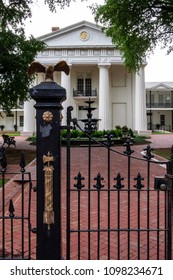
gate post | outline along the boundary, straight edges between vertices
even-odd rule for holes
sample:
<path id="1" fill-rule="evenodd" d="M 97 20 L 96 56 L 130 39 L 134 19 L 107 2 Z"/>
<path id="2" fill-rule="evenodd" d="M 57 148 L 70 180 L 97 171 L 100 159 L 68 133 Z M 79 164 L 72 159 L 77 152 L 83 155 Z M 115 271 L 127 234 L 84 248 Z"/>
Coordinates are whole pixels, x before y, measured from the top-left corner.
<path id="1" fill-rule="evenodd" d="M 60 137 L 61 117 L 62 103 L 66 98 L 66 90 L 56 83 L 52 81 L 50 82 L 43 82 L 30 89 L 30 96 L 37 102 L 34 106 L 36 110 L 36 133 L 37 141 L 36 152 L 37 168 L 36 172 L 37 176 L 37 233 L 36 256 L 37 259 L 48 259 L 57 260 L 61 259 L 61 184 L 61 150 Z"/>

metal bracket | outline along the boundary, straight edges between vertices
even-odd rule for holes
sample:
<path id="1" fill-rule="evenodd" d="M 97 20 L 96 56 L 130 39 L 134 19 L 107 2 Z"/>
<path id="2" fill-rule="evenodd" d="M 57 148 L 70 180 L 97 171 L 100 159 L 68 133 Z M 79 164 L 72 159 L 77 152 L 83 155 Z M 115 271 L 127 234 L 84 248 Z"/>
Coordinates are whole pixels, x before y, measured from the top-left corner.
<path id="1" fill-rule="evenodd" d="M 154 185 L 154 189 L 157 190 L 165 191 L 168 190 L 172 190 L 172 181 L 173 175 L 166 174 L 165 177 L 161 176 L 156 176 L 155 178 Z"/>

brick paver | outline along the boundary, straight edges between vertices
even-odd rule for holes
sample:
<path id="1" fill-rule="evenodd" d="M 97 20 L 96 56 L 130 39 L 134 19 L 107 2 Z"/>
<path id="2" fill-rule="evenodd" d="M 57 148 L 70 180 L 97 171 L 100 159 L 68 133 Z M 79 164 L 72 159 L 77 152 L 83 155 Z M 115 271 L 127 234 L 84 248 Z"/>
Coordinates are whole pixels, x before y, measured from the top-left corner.
<path id="1" fill-rule="evenodd" d="M 81 193 L 80 204 L 80 227 L 83 231 L 80 236 L 76 233 L 71 233 L 71 259 L 77 259 L 79 252 L 81 259 L 88 259 L 88 245 L 90 236 L 91 251 L 90 253 L 91 259 L 98 259 L 98 247 L 99 249 L 99 259 L 106 259 L 110 250 L 110 259 L 117 259 L 118 250 L 122 259 L 127 259 L 128 237 L 127 231 L 121 232 L 120 236 L 117 232 L 94 232 L 98 227 L 98 222 L 101 229 L 107 229 L 108 225 L 108 212 L 110 212 L 110 220 L 111 228 L 116 228 L 117 224 L 117 210 L 118 205 L 117 194 L 112 191 L 110 197 L 110 210 L 108 210 L 108 192 L 101 191 L 101 195 L 100 215 L 98 221 L 98 192 L 91 192 L 91 226 L 93 233 L 89 234 L 86 232 L 88 225 L 88 193 L 85 191 Z M 87 169 L 88 157 L 87 147 L 83 148 L 76 147 L 71 149 L 71 189 L 76 182 L 73 178 L 80 172 L 85 178 L 85 188 L 87 188 L 87 179 L 88 173 Z M 96 147 L 92 149 L 91 188 L 97 182 L 93 179 L 99 172 L 105 178 L 102 182 L 106 190 L 107 186 L 107 167 L 106 163 L 107 155 L 105 148 Z M 146 226 L 147 204 L 146 192 L 141 193 L 140 212 L 136 212 L 140 209 L 136 207 L 137 193 L 130 195 L 130 225 L 135 228 L 139 222 L 138 218 L 140 213 L 140 223 L 144 228 Z M 64 146 L 62 149 L 62 239 L 62 254 L 66 259 L 66 158 L 66 150 Z M 111 157 L 110 184 L 112 189 L 115 182 L 114 178 L 119 171 L 124 179 L 123 183 L 124 189 L 127 188 L 127 158 L 123 157 L 117 153 L 111 153 Z M 147 233 L 143 231 L 138 236 L 137 232 L 130 232 L 130 259 L 138 259 L 137 252 L 140 246 L 140 259 L 146 259 Z M 150 234 L 150 259 L 156 259 L 158 240 L 160 243 L 159 258 L 164 260 L 164 234 L 159 233 L 159 239 L 156 233 Z M 15 215 L 20 209 L 20 195 L 18 189 L 21 189 L 13 179 L 6 185 L 7 205 L 8 212 L 8 200 L 12 196 L 15 209 Z M 131 186 L 135 184 L 134 179 L 139 171 L 144 178 L 143 184 L 147 186 L 147 166 L 143 161 L 139 161 L 134 158 L 131 161 Z M 77 219 L 79 216 L 77 198 L 77 192 L 71 192 L 71 229 L 76 230 L 79 225 Z M 121 228 L 127 228 L 128 220 L 127 211 L 128 197 L 127 192 L 123 191 L 121 195 L 120 206 L 120 214 Z M 157 227 L 156 202 L 158 198 L 158 192 L 150 195 L 149 204 L 150 202 L 150 210 L 153 214 L 150 219 L 150 227 Z M 153 188 L 154 177 L 158 175 L 164 175 L 166 171 L 164 166 L 151 164 L 151 188 Z M 162 146 L 167 146 L 172 143 L 173 135 L 166 135 L 163 141 L 162 135 L 157 135 L 157 142 L 155 136 L 150 140 L 153 142 L 152 146 L 158 147 L 160 136 Z M 14 230 L 14 244 L 15 250 L 14 254 L 18 254 L 20 249 L 21 239 L 20 234 L 21 226 L 19 223 Z M 36 193 L 32 191 L 31 218 L 31 223 L 32 227 L 36 227 L 36 220 L 35 216 L 36 210 Z M 17 148 L 22 147 L 23 150 L 30 148 L 35 150 L 35 146 L 30 146 L 24 137 L 16 137 L 17 143 Z M 32 174 L 33 187 L 36 184 L 36 177 L 35 160 L 25 169 Z M 36 235 L 31 232 L 31 257 L 35 260 Z M 135 150 L 134 157 L 141 157 L 141 152 L 144 146 L 137 146 L 132 148 Z M 10 250 L 10 232 L 8 232 L 7 239 L 7 251 Z M 160 227 L 164 226 L 164 218 L 161 214 L 159 218 Z M 113 148 L 118 152 L 122 152 L 124 147 Z M 25 243 L 27 240 L 27 223 L 25 229 Z M 28 197 L 26 194 L 25 201 L 26 208 L 27 210 Z M 28 193 L 28 186 L 26 183 L 25 192 Z M 111 240 L 109 246 L 108 243 L 109 236 Z M 139 246 L 136 240 L 141 240 Z M 27 245 L 25 255 L 27 257 Z M 80 244 L 80 251 L 77 248 Z M 162 192 L 161 196 L 165 196 Z M 10 227 L 7 224 L 7 229 Z"/>

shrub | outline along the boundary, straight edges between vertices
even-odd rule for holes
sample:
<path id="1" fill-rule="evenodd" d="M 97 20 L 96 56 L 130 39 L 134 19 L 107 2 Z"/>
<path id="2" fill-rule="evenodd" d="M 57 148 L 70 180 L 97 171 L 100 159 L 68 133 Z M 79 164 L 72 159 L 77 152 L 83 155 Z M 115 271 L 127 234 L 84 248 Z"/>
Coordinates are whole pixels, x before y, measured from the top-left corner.
<path id="1" fill-rule="evenodd" d="M 93 137 L 98 138 L 102 138 L 104 135 L 104 131 L 95 131 L 90 135 Z"/>
<path id="2" fill-rule="evenodd" d="M 71 139 L 72 138 L 76 138 L 80 137 L 80 131 L 78 130 L 72 130 L 70 134 Z"/>
<path id="3" fill-rule="evenodd" d="M 67 134 L 67 130 L 65 129 L 60 131 L 62 132 L 60 133 L 62 138 L 66 138 Z"/>

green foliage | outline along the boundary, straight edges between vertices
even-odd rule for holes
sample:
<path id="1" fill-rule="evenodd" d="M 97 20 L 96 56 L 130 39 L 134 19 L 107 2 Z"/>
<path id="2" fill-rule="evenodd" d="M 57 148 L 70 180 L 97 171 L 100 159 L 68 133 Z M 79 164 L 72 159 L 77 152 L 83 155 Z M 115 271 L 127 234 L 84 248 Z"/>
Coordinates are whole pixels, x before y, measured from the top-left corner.
<path id="1" fill-rule="evenodd" d="M 80 131 L 78 130 L 72 130 L 70 134 L 71 139 L 72 138 L 76 138 L 80 137 Z"/>
<path id="2" fill-rule="evenodd" d="M 173 49 L 172 43 L 173 41 L 173 0 L 151 0 L 147 1 L 139 0 L 106 0 L 104 5 L 100 6 L 97 4 L 92 7 L 96 21 L 104 26 L 103 30 L 108 36 L 112 38 L 112 42 L 120 49 L 124 58 L 125 64 L 129 70 L 138 71 L 140 66 L 143 62 L 143 58 L 148 54 L 154 51 L 157 44 L 160 44 L 162 48 L 166 48 L 169 54 Z"/>
<path id="3" fill-rule="evenodd" d="M 31 142 L 32 145 L 36 145 L 36 141 L 37 141 L 36 135 L 35 135 L 28 137 L 26 140 L 30 142 Z"/>
<path id="4" fill-rule="evenodd" d="M 126 126 L 120 127 L 121 126 L 117 126 L 116 128 L 111 130 L 107 130 L 99 131 L 100 130 L 94 131 L 91 135 L 91 137 L 96 138 L 105 138 L 105 137 L 108 133 L 112 135 L 113 138 L 120 138 L 126 133 L 127 136 L 133 137 L 133 131 Z M 81 131 L 76 129 L 77 130 L 71 130 L 70 133 L 70 138 L 88 138 L 86 134 L 85 133 Z M 61 131 L 61 136 L 64 140 L 66 138 L 67 134 L 67 129 L 66 131 L 65 129 Z"/>
<path id="5" fill-rule="evenodd" d="M 70 138 L 82 138 L 86 137 L 85 133 L 79 130 L 71 130 L 70 133 Z M 67 136 L 67 131 L 68 130 L 64 129 L 62 130 L 61 131 L 61 138 L 65 139 Z"/>
<path id="6" fill-rule="evenodd" d="M 28 66 L 34 59 L 36 55 L 39 51 L 43 50 L 45 46 L 43 42 L 39 42 L 31 36 L 29 39 L 26 39 L 24 32 L 24 20 L 31 16 L 30 9 L 28 5 L 31 1 L 16 1 L 8 5 L 5 5 L 2 0 L 0 0 L 0 56 L 0 103 L 5 111 L 10 111 L 10 109 L 16 107 L 18 100 L 25 101 L 28 97 L 28 89 L 30 85 L 33 78 L 30 78 L 27 73 Z"/>
<path id="7" fill-rule="evenodd" d="M 118 138 L 122 137 L 122 133 L 121 129 L 116 129 L 108 131 L 112 136 L 114 138 Z"/>
<path id="8" fill-rule="evenodd" d="M 56 6 L 60 6 L 58 7 L 63 8 L 66 6 L 70 6 L 70 3 L 73 1 L 75 2 L 75 0 L 49 0 L 45 0 L 45 3 L 49 5 L 48 6 L 50 10 L 50 11 L 55 12 L 56 12 Z M 80 0 L 83 1 L 85 0 Z"/>
<path id="9" fill-rule="evenodd" d="M 113 137 L 113 138 L 116 143 L 117 144 L 121 144 L 122 146 L 123 141 L 121 137 L 123 136 L 120 126 L 117 130 L 117 128 L 113 130 L 105 131 L 106 130 L 101 131 L 97 131 L 93 132 L 91 136 L 99 141 L 105 141 L 105 134 L 106 136 L 109 132 Z M 78 145 L 82 143 L 88 143 L 88 138 L 85 134 L 85 133 L 79 130 L 71 130 L 70 133 L 70 138 L 73 144 L 76 143 L 75 145 Z M 146 144 L 148 141 L 147 142 L 148 137 L 146 136 L 134 135 L 134 137 L 131 135 L 133 143 L 138 145 L 142 144 Z M 67 129 L 66 131 L 65 129 L 61 131 L 61 135 L 62 143 L 66 143 Z M 26 138 L 28 139 L 26 140 L 31 142 L 31 145 L 36 145 L 36 136 L 34 135 L 33 136 Z M 128 131 L 131 131 L 131 129 L 128 129 Z"/>
<path id="10" fill-rule="evenodd" d="M 96 138 L 100 138 L 104 136 L 105 135 L 105 131 L 94 131 L 91 135 L 91 137 Z"/>
<path id="11" fill-rule="evenodd" d="M 62 129 L 60 133 L 62 138 L 66 138 L 67 136 L 67 131 L 68 130 L 64 129 L 63 130 Z"/>
<path id="12" fill-rule="evenodd" d="M 133 141 L 132 142 L 137 145 L 144 144 L 144 143 L 148 143 L 150 141 L 146 140 L 149 138 L 147 136 L 137 135 L 136 134 L 133 138 Z"/>

